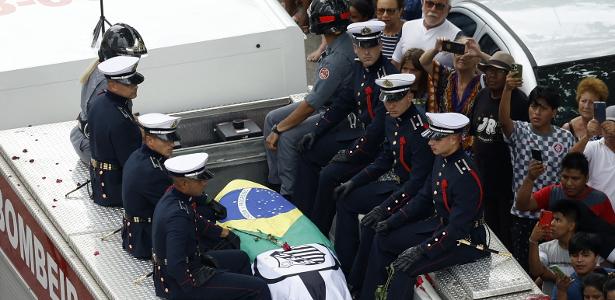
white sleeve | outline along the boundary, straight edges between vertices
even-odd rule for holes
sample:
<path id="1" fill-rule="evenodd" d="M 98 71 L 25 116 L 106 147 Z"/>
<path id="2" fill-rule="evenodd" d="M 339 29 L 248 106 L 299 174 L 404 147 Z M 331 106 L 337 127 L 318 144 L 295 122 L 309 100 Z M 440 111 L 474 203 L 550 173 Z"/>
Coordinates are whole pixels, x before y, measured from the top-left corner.
<path id="1" fill-rule="evenodd" d="M 403 57 L 403 50 L 402 50 L 404 42 L 404 37 L 403 30 L 402 28 L 402 33 L 400 39 L 397 44 L 395 48 L 394 52 L 392 56 L 392 60 L 400 64 Z"/>
<path id="2" fill-rule="evenodd" d="M 587 143 L 585 148 L 584 150 L 584 154 L 589 162 L 591 162 L 596 150 L 596 147 L 599 142 L 600 141 L 591 141 Z"/>
<path id="3" fill-rule="evenodd" d="M 539 258 L 541 262 L 545 267 L 549 267 L 548 248 L 546 243 L 543 243 L 539 244 Z"/>

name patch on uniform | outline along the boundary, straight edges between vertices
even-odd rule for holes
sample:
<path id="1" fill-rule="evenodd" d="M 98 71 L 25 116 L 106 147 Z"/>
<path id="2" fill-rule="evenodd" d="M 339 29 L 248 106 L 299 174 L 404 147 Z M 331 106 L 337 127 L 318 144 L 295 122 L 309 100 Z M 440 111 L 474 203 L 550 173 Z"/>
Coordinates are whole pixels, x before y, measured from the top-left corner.
<path id="1" fill-rule="evenodd" d="M 320 69 L 319 73 L 319 77 L 321 80 L 325 80 L 329 77 L 330 71 L 325 67 L 324 67 Z"/>

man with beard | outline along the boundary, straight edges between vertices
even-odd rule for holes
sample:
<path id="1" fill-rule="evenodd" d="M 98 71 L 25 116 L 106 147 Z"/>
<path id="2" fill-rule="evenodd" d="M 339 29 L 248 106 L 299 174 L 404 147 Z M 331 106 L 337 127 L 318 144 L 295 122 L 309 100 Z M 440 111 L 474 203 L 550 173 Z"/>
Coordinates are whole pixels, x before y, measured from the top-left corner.
<path id="1" fill-rule="evenodd" d="M 423 18 L 406 22 L 403 24 L 401 37 L 393 54 L 392 59 L 394 65 L 399 68 L 399 64 L 407 50 L 413 48 L 417 48 L 425 50 L 433 48 L 437 38 L 445 38 L 449 40 L 455 40 L 457 36 L 461 33 L 461 30 L 452 23 L 446 19 L 451 8 L 450 0 L 424 0 L 422 6 Z M 450 53 L 440 53 L 435 57 L 440 63 L 449 67 L 453 65 L 452 56 Z"/>

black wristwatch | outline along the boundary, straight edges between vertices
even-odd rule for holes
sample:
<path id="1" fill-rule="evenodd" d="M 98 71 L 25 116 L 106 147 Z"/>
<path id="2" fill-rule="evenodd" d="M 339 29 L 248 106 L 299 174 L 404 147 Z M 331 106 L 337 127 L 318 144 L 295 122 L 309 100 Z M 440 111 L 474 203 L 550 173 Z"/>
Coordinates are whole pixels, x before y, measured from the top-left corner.
<path id="1" fill-rule="evenodd" d="M 281 132 L 277 129 L 277 125 L 279 124 L 275 124 L 271 129 L 272 132 L 278 135 L 279 135 L 283 132 Z"/>

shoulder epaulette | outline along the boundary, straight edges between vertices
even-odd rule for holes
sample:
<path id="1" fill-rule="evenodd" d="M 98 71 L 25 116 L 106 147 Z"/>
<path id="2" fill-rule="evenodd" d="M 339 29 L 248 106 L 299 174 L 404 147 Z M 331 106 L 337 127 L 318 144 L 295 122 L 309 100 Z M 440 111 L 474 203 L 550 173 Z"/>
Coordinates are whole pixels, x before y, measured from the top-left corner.
<path id="1" fill-rule="evenodd" d="M 420 114 L 413 114 L 415 115 L 411 116 L 409 121 L 414 131 L 418 130 L 423 131 L 425 128 L 425 123 Z"/>
<path id="2" fill-rule="evenodd" d="M 385 70 L 385 66 L 384 64 L 378 69 L 377 74 L 377 78 L 381 78 L 388 75 L 386 69 Z"/>
<path id="3" fill-rule="evenodd" d="M 187 207 L 185 203 L 184 203 L 180 200 L 178 200 L 178 204 L 180 209 L 185 211 L 188 214 L 190 214 L 189 208 Z"/>
<path id="4" fill-rule="evenodd" d="M 471 169 L 465 159 L 466 158 L 461 158 L 463 159 L 460 159 L 454 163 L 456 167 L 460 174 L 462 174 L 469 173 Z"/>
<path id="5" fill-rule="evenodd" d="M 154 157 L 150 156 L 150 160 L 154 169 L 156 169 L 165 170 L 162 167 L 162 165 L 158 159 Z"/>

